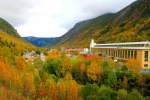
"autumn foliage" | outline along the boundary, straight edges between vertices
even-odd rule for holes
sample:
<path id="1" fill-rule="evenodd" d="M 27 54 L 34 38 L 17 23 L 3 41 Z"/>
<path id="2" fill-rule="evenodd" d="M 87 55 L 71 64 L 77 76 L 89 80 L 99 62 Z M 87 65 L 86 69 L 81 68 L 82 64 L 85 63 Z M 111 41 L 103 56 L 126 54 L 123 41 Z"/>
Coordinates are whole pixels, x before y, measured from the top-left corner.
<path id="1" fill-rule="evenodd" d="M 139 69 L 133 70 L 137 67 L 133 66 L 139 63 L 131 61 L 128 66 L 119 67 L 110 59 L 105 59 L 101 56 L 93 55 L 92 59 L 87 59 L 82 55 L 77 55 L 74 57 L 69 57 L 62 54 L 56 50 L 49 52 L 46 58 L 46 62 L 41 63 L 39 58 L 35 58 L 34 63 L 30 62 L 27 62 L 21 55 L 17 55 L 13 52 L 7 48 L 0 48 L 0 99 L 5 100 L 22 100 L 31 99 L 38 100 L 36 99 L 43 100 L 99 100 L 103 100 L 104 97 L 108 99 L 113 98 L 112 100 L 119 100 L 128 96 L 128 98 L 134 97 L 134 94 L 139 96 L 140 98 L 144 98 L 141 96 L 148 96 L 150 91 L 146 88 L 149 88 L 149 83 L 150 77 L 147 75 L 143 75 L 138 73 Z M 132 91 L 132 89 L 138 89 L 138 91 Z"/>

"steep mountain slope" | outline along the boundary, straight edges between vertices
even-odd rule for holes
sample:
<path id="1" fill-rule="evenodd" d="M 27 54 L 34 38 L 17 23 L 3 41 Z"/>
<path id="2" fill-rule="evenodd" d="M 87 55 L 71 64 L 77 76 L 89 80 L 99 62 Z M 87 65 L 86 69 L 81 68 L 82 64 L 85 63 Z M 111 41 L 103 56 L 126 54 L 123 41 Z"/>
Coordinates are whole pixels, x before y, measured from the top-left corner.
<path id="1" fill-rule="evenodd" d="M 26 41 L 18 35 L 17 31 L 15 30 L 13 26 L 8 23 L 8 22 L 3 19 L 0 18 L 0 57 L 4 57 L 12 55 L 22 55 L 23 52 L 29 50 L 29 51 L 35 49 L 35 46 L 34 46 L 30 43 Z M 10 54 L 8 52 L 9 50 Z"/>
<path id="2" fill-rule="evenodd" d="M 10 34 L 10 35 L 19 36 L 19 35 L 13 26 L 10 24 L 5 20 L 1 18 L 0 19 L 0 32 L 4 32 Z"/>
<path id="3" fill-rule="evenodd" d="M 24 39 L 35 45 L 39 47 L 43 47 L 47 45 L 51 46 L 51 45 L 55 44 L 58 40 L 60 38 L 55 37 L 57 38 L 42 38 L 34 37 L 30 36 L 32 37 L 24 37 Z"/>
<path id="4" fill-rule="evenodd" d="M 36 47 L 31 44 L 27 42 L 21 38 L 19 38 L 15 36 L 10 35 L 4 32 L 0 32 L 0 47 L 1 49 L 6 48 L 10 49 L 11 50 L 12 48 L 12 52 L 17 52 L 15 53 L 19 52 L 22 53 L 27 50 L 31 50 L 35 48 Z"/>
<path id="5" fill-rule="evenodd" d="M 116 13 L 112 14 L 106 14 L 90 20 L 88 20 L 78 23 L 69 31 L 63 36 L 61 37 L 56 46 L 59 47 L 89 47 L 90 40 L 93 38 L 97 41 L 96 42 L 102 43 L 115 42 L 134 41 L 141 41 L 150 40 L 150 0 L 137 0 L 137 1 L 128 6 L 122 10 Z"/>

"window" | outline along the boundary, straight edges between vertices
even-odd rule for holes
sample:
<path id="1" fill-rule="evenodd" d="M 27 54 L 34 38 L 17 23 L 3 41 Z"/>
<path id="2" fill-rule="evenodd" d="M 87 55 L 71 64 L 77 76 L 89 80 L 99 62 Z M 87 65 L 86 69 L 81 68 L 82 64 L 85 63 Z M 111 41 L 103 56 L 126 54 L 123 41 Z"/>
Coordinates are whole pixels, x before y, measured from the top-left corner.
<path id="1" fill-rule="evenodd" d="M 110 56 L 112 56 L 112 50 L 110 48 Z"/>
<path id="2" fill-rule="evenodd" d="M 118 57 L 118 50 L 116 50 L 116 57 Z"/>
<path id="3" fill-rule="evenodd" d="M 131 50 L 131 58 L 133 58 L 133 50 Z"/>
<path id="4" fill-rule="evenodd" d="M 123 50 L 123 58 L 125 58 L 125 50 Z"/>
<path id="5" fill-rule="evenodd" d="M 117 50 L 117 57 L 119 57 L 119 50 Z"/>
<path id="6" fill-rule="evenodd" d="M 144 54 L 144 61 L 148 61 L 148 51 L 145 51 Z"/>
<path id="7" fill-rule="evenodd" d="M 148 66 L 148 64 L 144 64 L 144 67 L 147 68 Z"/>
<path id="8" fill-rule="evenodd" d="M 108 55 L 110 56 L 110 49 L 108 49 L 109 53 Z"/>
<path id="9" fill-rule="evenodd" d="M 105 49 L 105 55 L 107 55 L 107 49 Z"/>
<path id="10" fill-rule="evenodd" d="M 122 58 L 122 50 L 120 50 L 120 58 Z"/>
<path id="11" fill-rule="evenodd" d="M 112 55 L 114 57 L 115 57 L 114 53 L 115 51 L 113 48 Z"/>
<path id="12" fill-rule="evenodd" d="M 117 57 L 117 50 L 115 50 L 115 57 Z"/>
<path id="13" fill-rule="evenodd" d="M 134 59 L 138 58 L 137 57 L 137 51 L 135 49 L 134 54 Z"/>
<path id="14" fill-rule="evenodd" d="M 113 50 L 113 55 L 115 58 L 115 50 Z"/>
<path id="15" fill-rule="evenodd" d="M 123 58 L 123 50 L 121 50 L 121 58 Z"/>
<path id="16" fill-rule="evenodd" d="M 119 58 L 121 58 L 121 50 L 119 50 Z"/>
<path id="17" fill-rule="evenodd" d="M 130 50 L 128 50 L 128 58 L 130 58 Z"/>
<path id="18" fill-rule="evenodd" d="M 128 52 L 129 51 L 125 50 L 125 57 L 127 60 L 128 56 L 128 54 L 127 56 Z"/>

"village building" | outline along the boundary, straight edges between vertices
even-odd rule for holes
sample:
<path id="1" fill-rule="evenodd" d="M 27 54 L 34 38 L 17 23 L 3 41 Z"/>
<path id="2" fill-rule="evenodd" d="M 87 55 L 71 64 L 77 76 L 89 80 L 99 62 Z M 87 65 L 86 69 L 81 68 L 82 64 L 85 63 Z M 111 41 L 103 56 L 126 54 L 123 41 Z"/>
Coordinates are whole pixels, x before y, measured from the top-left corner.
<path id="1" fill-rule="evenodd" d="M 46 58 L 44 54 L 42 53 L 41 52 L 40 57 L 41 61 L 45 62 Z"/>
<path id="2" fill-rule="evenodd" d="M 32 62 L 33 65 L 34 63 L 34 61 L 36 57 L 39 57 L 41 61 L 45 62 L 46 57 L 45 56 L 42 52 L 39 56 L 35 51 L 30 51 L 32 52 L 27 52 L 22 56 L 24 57 L 26 62 L 30 62 L 28 61 Z"/>
<path id="3" fill-rule="evenodd" d="M 88 54 L 89 53 L 89 49 L 87 48 L 66 48 L 64 49 L 65 53 L 66 53 L 70 54 L 75 52 L 79 54 Z"/>
<path id="4" fill-rule="evenodd" d="M 22 56 L 25 58 L 26 62 L 30 61 L 33 62 L 35 55 L 36 57 L 36 52 L 34 51 L 30 51 L 32 52 L 27 52 Z"/>
<path id="5" fill-rule="evenodd" d="M 108 57 L 114 60 L 114 62 L 122 62 L 126 63 L 130 60 L 131 60 L 138 63 L 139 64 L 134 66 L 138 66 L 145 70 L 150 70 L 150 43 L 149 41 L 139 42 L 129 42 L 119 43 L 115 43 L 99 44 L 95 43 L 93 39 L 92 41 L 91 39 L 90 48 L 91 53 L 93 49 L 98 49 L 99 54 L 103 56 Z"/>

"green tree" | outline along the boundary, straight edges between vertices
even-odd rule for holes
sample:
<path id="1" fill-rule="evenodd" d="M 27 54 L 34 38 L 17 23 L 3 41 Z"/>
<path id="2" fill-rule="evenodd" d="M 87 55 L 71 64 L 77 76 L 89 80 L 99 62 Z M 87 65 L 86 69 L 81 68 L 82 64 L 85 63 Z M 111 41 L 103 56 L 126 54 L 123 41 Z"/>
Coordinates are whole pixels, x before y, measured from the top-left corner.
<path id="1" fill-rule="evenodd" d="M 117 99 L 117 95 L 116 90 L 115 92 L 112 88 L 104 86 L 101 86 L 99 90 L 98 91 L 98 95 L 100 99 L 101 100 L 116 100 Z"/>
<path id="2" fill-rule="evenodd" d="M 99 88 L 96 84 L 88 84 L 84 86 L 81 88 L 81 89 L 80 93 L 84 100 L 87 100 L 89 98 L 92 98 L 94 94 L 95 95 L 96 94 Z M 95 98 L 96 97 L 94 97 L 94 98 Z M 91 99 L 89 99 L 89 100 L 90 100 Z"/>
<path id="3" fill-rule="evenodd" d="M 150 96 L 148 96 L 143 99 L 145 100 L 150 100 Z"/>
<path id="4" fill-rule="evenodd" d="M 108 60 L 104 60 L 103 64 L 102 62 L 102 67 L 104 75 L 107 75 L 110 70 L 110 66 Z"/>
<path id="5" fill-rule="evenodd" d="M 127 98 L 126 99 L 127 95 L 127 91 L 124 89 L 119 89 L 117 93 L 117 100 L 126 100 Z"/>
<path id="6" fill-rule="evenodd" d="M 116 88 L 117 78 L 116 73 L 114 71 L 110 71 L 112 72 L 108 73 L 107 84 L 111 87 L 112 87 Z"/>
<path id="7" fill-rule="evenodd" d="M 36 52 L 39 56 L 41 52 L 39 48 L 37 48 L 36 51 Z"/>
<path id="8" fill-rule="evenodd" d="M 127 100 L 144 100 L 143 96 L 136 90 L 132 90 L 132 92 L 130 92 L 127 96 Z"/>
<path id="9" fill-rule="evenodd" d="M 47 72 L 50 74 L 53 74 L 57 76 L 60 76 L 60 69 L 62 65 L 62 60 L 60 59 L 49 59 L 45 65 L 44 64 L 44 68 L 46 71 Z"/>
<path id="10" fill-rule="evenodd" d="M 100 100 L 98 96 L 96 95 L 92 95 L 88 96 L 87 100 Z"/>

